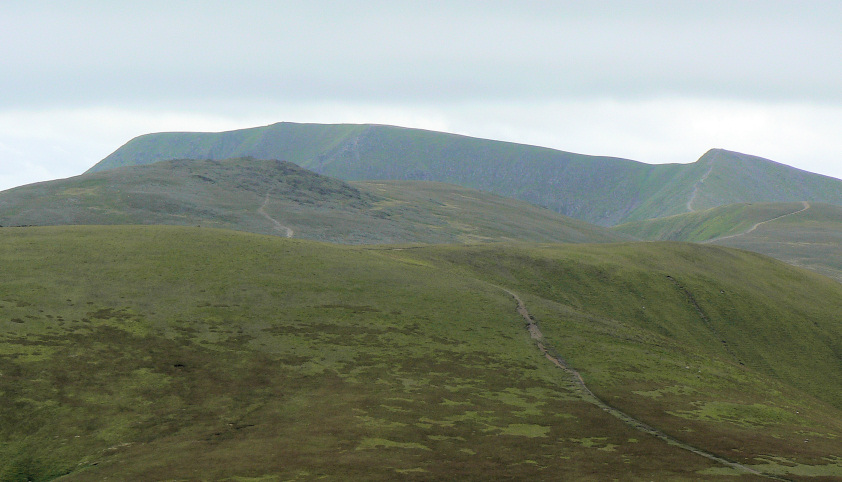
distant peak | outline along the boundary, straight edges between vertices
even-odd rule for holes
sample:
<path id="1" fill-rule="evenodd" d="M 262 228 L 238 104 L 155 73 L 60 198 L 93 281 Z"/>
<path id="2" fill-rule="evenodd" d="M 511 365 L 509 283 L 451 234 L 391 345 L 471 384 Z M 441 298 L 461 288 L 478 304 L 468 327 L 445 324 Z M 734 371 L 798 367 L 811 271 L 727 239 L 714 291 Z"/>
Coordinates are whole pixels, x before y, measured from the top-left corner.
<path id="1" fill-rule="evenodd" d="M 700 161 L 702 159 L 708 158 L 725 155 L 729 156 L 734 155 L 740 155 L 740 153 L 722 148 L 711 148 L 704 154 L 700 157 Z"/>
<path id="2" fill-rule="evenodd" d="M 723 149 L 719 148 L 710 149 L 697 159 L 696 163 L 705 165 L 710 164 L 717 158 L 721 157 L 724 151 Z"/>
<path id="3" fill-rule="evenodd" d="M 718 160 L 727 162 L 731 161 L 742 160 L 749 158 L 764 160 L 768 161 L 768 160 L 738 152 L 721 148 L 711 148 L 696 161 L 703 164 L 708 164 Z"/>

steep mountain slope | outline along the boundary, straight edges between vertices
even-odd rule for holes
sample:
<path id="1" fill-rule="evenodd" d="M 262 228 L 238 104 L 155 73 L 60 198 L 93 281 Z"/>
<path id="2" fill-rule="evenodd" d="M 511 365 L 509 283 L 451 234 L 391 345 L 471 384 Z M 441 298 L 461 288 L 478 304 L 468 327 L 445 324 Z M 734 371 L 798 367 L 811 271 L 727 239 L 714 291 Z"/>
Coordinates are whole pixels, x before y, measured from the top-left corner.
<path id="1" fill-rule="evenodd" d="M 697 161 L 700 169 L 706 169 L 703 179 L 697 183 L 691 196 L 693 205 L 687 211 L 708 209 L 717 206 L 745 202 L 795 202 L 804 201 L 829 203 L 838 205 L 842 204 L 842 180 L 814 174 L 758 157 L 719 149 L 712 149 Z M 656 202 L 666 201 L 655 197 Z"/>
<path id="2" fill-rule="evenodd" d="M 842 399 L 837 388 L 842 381 L 842 329 L 835 320 L 842 286 L 817 275 L 754 254 L 718 247 L 671 243 L 603 245 L 444 246 L 404 249 L 343 246 L 237 232 L 181 226 L 0 228 L 0 480 L 44 480 L 64 473 L 64 480 L 264 479 L 325 478 L 330 480 L 557 479 L 733 480 L 751 470 L 793 478 L 842 475 Z M 541 345 L 574 367 L 597 396 L 662 432 L 743 466 L 726 465 L 665 441 L 608 413 L 582 390 L 580 382 L 555 366 L 531 340 L 511 293 L 518 294 L 542 331 Z"/>
<path id="3" fill-rule="evenodd" d="M 218 133 L 164 133 L 144 135 L 132 140 L 94 166 L 91 171 L 179 158 L 214 159 L 243 156 L 286 160 L 321 173 L 347 180 L 378 179 L 440 181 L 488 191 L 540 205 L 566 215 L 604 226 L 614 225 L 626 221 L 652 218 L 737 202 L 770 201 L 808 201 L 842 204 L 842 181 L 801 171 L 763 159 L 722 150 L 712 150 L 693 164 L 650 165 L 625 159 L 584 155 L 538 147 L 421 130 L 377 125 L 328 125 L 277 123 L 269 126 Z"/>
<path id="4" fill-rule="evenodd" d="M 314 173 L 287 162 L 244 159 L 219 161 L 180 160 L 94 172 L 68 179 L 25 186 L 0 193 L 0 225 L 125 224 L 167 224 L 216 227 L 345 243 L 441 243 L 516 240 L 566 242 L 607 242 L 629 238 L 527 203 L 457 186 L 418 181 L 359 182 L 351 184 Z"/>
<path id="5" fill-rule="evenodd" d="M 796 203 L 768 203 L 734 204 L 691 213 L 644 221 L 628 223 L 612 228 L 616 231 L 631 235 L 641 239 L 686 241 L 712 243 L 744 249 L 768 255 L 795 265 L 810 269 L 842 281 L 842 207 L 834 205 L 800 202 Z"/>

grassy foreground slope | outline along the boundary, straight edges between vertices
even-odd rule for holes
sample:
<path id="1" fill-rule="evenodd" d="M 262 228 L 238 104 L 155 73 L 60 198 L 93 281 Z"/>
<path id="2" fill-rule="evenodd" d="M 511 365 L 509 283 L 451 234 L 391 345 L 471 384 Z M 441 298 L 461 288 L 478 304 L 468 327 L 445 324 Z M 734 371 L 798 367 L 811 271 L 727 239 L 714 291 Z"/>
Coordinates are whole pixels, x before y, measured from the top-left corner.
<path id="1" fill-rule="evenodd" d="M 795 476 L 842 475 L 840 408 L 842 404 L 842 327 L 837 316 L 842 287 L 829 279 L 749 252 L 681 243 L 646 243 L 642 244 L 521 247 L 480 246 L 413 251 L 405 255 L 430 262 L 449 262 L 456 271 L 473 274 L 521 293 L 544 334 L 558 354 L 577 367 L 591 389 L 607 403 L 695 445 L 747 463 L 767 473 Z"/>
<path id="2" fill-rule="evenodd" d="M 111 478 L 126 480 L 261 478 L 268 480 L 328 476 L 334 480 L 552 478 L 560 474 L 605 478 L 621 472 L 642 477 L 685 477 L 692 480 L 712 463 L 641 435 L 573 395 L 566 380 L 531 346 L 510 297 L 494 286 L 419 262 L 392 259 L 388 253 L 241 233 L 178 227 L 68 227 L 0 229 L 0 264 L 3 318 L 0 322 L 0 480 L 44 480 L 66 473 L 66 481 Z"/>
<path id="3" fill-rule="evenodd" d="M 372 243 L 453 243 L 510 240 L 557 242 L 604 242 L 624 239 L 623 235 L 520 201 L 457 186 L 418 181 L 344 182 L 303 169 L 293 163 L 245 158 L 221 160 L 177 160 L 91 173 L 67 179 L 24 186 L 0 193 L 0 225 L 129 224 L 162 224 L 215 227 L 351 244 Z"/>
<path id="4" fill-rule="evenodd" d="M 551 149 L 422 130 L 378 125 L 330 125 L 279 123 L 268 126 L 217 133 L 161 133 L 144 135 L 133 139 L 93 167 L 92 171 L 180 158 L 211 159 L 250 156 L 257 158 L 286 160 L 320 173 L 347 180 L 379 179 L 402 180 L 429 180 L 460 185 L 527 201 L 588 222 L 608 226 L 628 221 L 646 219 L 739 202 L 787 202 L 804 200 L 842 205 L 842 181 L 802 171 L 758 157 L 717 149 L 711 150 L 695 163 L 655 165 L 611 157 L 582 155 Z"/>
<path id="5" fill-rule="evenodd" d="M 841 476 L 840 347 L 842 336 L 835 315 L 842 288 L 826 279 L 752 254 L 719 248 L 677 244 L 391 248 L 342 246 L 213 229 L 150 226 L 112 227 L 3 228 L 0 237 L 0 480 L 95 479 L 145 480 L 180 479 L 283 480 L 324 476 L 333 480 L 454 479 L 732 479 L 738 473 L 629 427 L 584 399 L 567 376 L 544 358 L 529 338 L 506 287 L 523 297 L 553 348 L 570 361 L 605 400 L 675 436 L 770 473 Z"/>
<path id="6" fill-rule="evenodd" d="M 739 248 L 768 255 L 795 265 L 804 267 L 842 281 L 842 207 L 834 205 L 810 203 L 754 203 L 723 206 L 706 210 L 663 218 L 625 224 L 612 228 L 616 231 L 643 239 L 703 242 Z"/>

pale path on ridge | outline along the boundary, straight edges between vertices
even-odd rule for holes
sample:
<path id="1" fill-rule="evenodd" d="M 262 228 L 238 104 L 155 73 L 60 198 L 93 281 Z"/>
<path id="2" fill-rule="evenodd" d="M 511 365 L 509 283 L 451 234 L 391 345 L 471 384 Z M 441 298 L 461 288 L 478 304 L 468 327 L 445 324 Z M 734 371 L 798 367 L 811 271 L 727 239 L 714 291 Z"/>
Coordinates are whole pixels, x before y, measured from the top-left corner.
<path id="1" fill-rule="evenodd" d="M 754 224 L 751 228 L 741 233 L 711 239 L 701 242 L 703 243 L 707 243 L 729 239 L 745 235 L 750 233 L 754 231 L 761 225 L 789 216 L 795 215 L 805 211 L 811 207 L 810 203 L 806 201 L 802 201 L 803 208 L 797 211 L 778 216 L 774 218 Z"/>
<path id="2" fill-rule="evenodd" d="M 695 184 L 693 192 L 691 196 L 686 205 L 688 211 L 692 212 L 695 211 L 692 207 L 692 205 L 696 198 L 698 194 L 700 186 L 703 184 L 711 173 L 713 168 L 713 163 L 712 161 L 709 169 L 699 181 Z"/>
<path id="3" fill-rule="evenodd" d="M 584 400 L 593 404 L 632 427 L 640 431 L 654 436 L 669 444 L 688 451 L 744 473 L 752 474 L 778 480 L 790 480 L 758 471 L 746 465 L 731 461 L 676 439 L 657 429 L 648 425 L 621 411 L 608 405 L 594 394 L 586 385 L 579 372 L 572 368 L 559 356 L 553 356 L 543 343 L 543 335 L 521 299 L 513 292 L 502 287 L 498 287 L 514 298 L 517 304 L 517 311 L 527 323 L 527 328 L 531 337 L 546 358 L 558 367 L 570 374 L 575 387 Z"/>
<path id="4" fill-rule="evenodd" d="M 265 208 L 269 201 L 270 197 L 269 193 L 267 193 L 264 201 L 260 208 L 256 211 L 263 216 L 269 221 L 273 224 L 274 229 L 285 233 L 286 238 L 292 238 L 294 233 L 292 229 L 288 227 L 283 225 L 265 212 Z"/>

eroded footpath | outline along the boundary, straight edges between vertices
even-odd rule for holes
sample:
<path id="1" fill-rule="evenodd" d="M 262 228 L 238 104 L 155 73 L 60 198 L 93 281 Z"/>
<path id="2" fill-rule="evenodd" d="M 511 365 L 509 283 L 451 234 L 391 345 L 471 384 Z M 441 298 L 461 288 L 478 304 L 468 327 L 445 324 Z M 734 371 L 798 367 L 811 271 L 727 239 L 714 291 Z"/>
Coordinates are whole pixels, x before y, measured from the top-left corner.
<path id="1" fill-rule="evenodd" d="M 743 464 L 731 461 L 717 455 L 681 441 L 609 405 L 599 398 L 588 388 L 579 372 L 571 367 L 564 359 L 546 346 L 541 332 L 534 319 L 529 313 L 524 303 L 516 293 L 504 288 L 500 288 L 514 299 L 517 304 L 517 311 L 526 322 L 526 327 L 537 346 L 549 361 L 569 374 L 577 391 L 584 400 L 593 404 L 632 427 L 640 431 L 656 437 L 667 443 L 736 470 L 741 473 L 757 475 L 775 480 L 789 481 L 789 479 L 761 472 Z"/>

